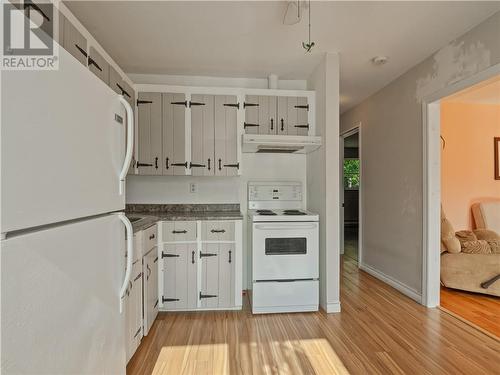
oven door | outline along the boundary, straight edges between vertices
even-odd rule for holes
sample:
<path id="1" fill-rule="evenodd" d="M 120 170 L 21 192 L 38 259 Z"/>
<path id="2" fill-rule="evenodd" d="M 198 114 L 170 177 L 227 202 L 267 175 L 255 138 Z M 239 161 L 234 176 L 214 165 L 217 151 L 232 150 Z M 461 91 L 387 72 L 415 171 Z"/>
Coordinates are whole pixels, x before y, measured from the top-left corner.
<path id="1" fill-rule="evenodd" d="M 318 230 L 320 225 L 316 222 L 268 222 L 264 223 L 254 223 L 252 239 L 253 246 L 253 281 L 315 279 L 319 277 L 319 238 Z"/>

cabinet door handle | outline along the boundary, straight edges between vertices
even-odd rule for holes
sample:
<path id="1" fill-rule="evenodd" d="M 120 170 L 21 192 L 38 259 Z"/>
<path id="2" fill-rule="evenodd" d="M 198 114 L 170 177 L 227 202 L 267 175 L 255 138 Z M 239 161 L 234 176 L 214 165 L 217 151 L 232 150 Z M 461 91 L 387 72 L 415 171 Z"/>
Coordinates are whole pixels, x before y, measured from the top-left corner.
<path id="1" fill-rule="evenodd" d="M 88 56 L 86 51 L 77 44 L 75 44 L 75 46 L 82 55 L 87 58 L 87 56 Z"/>
<path id="2" fill-rule="evenodd" d="M 207 166 L 203 164 L 198 164 L 190 162 L 189 167 L 190 169 L 195 168 L 204 168 Z"/>
<path id="3" fill-rule="evenodd" d="M 139 328 L 137 332 L 134 334 L 134 338 L 136 338 L 139 334 L 141 332 L 141 328 Z"/>
<path id="4" fill-rule="evenodd" d="M 157 263 L 158 259 L 158 258 L 157 256 L 154 260 L 154 263 Z"/>
<path id="5" fill-rule="evenodd" d="M 284 129 L 284 119 L 283 118 L 279 121 L 281 121 L 281 130 L 283 133 Z"/>
<path id="6" fill-rule="evenodd" d="M 226 232 L 225 229 L 213 229 L 212 228 L 211 233 L 224 233 Z"/>
<path id="7" fill-rule="evenodd" d="M 270 130 L 273 130 L 274 128 L 274 120 L 272 117 L 270 120 L 271 123 Z"/>
<path id="8" fill-rule="evenodd" d="M 142 272 L 140 273 L 134 278 L 134 282 L 138 280 L 142 277 Z"/>
<path id="9" fill-rule="evenodd" d="M 150 265 L 146 265 L 147 271 L 146 280 L 148 281 L 151 274 L 151 270 L 149 266 Z"/>
<path id="10" fill-rule="evenodd" d="M 195 262 L 195 251 L 192 251 L 192 256 L 191 263 L 194 264 Z"/>
<path id="11" fill-rule="evenodd" d="M 169 163 L 169 159 L 167 156 L 166 161 L 166 169 L 168 170 L 170 168 Z"/>
<path id="12" fill-rule="evenodd" d="M 155 234 L 151 234 L 149 237 L 149 240 L 151 240 L 155 238 Z"/>
<path id="13" fill-rule="evenodd" d="M 309 124 L 304 124 L 306 125 L 294 125 L 295 128 L 305 128 L 309 129 Z"/>
<path id="14" fill-rule="evenodd" d="M 172 105 L 182 105 L 186 107 L 188 107 L 188 101 L 184 101 L 182 102 L 171 102 Z"/>
<path id="15" fill-rule="evenodd" d="M 211 160 L 212 159 L 208 158 L 208 170 L 211 170 Z"/>
<path id="16" fill-rule="evenodd" d="M 218 162 L 218 167 L 219 171 L 222 170 L 222 161 L 219 157 Z"/>
<path id="17" fill-rule="evenodd" d="M 186 234 L 187 232 L 187 230 L 182 230 L 176 231 L 178 230 L 173 230 L 172 233 L 175 234 Z"/>
<path id="18" fill-rule="evenodd" d="M 229 250 L 229 258 L 228 262 L 231 263 L 232 261 L 232 252 L 233 251 Z"/>
<path id="19" fill-rule="evenodd" d="M 163 251 L 161 255 L 163 260 L 163 258 L 167 258 L 180 257 L 180 255 L 176 254 L 163 253 Z"/>
<path id="20" fill-rule="evenodd" d="M 188 163 L 187 161 L 184 163 L 173 163 L 170 165 L 175 166 L 182 166 L 186 168 L 188 168 Z"/>
<path id="21" fill-rule="evenodd" d="M 159 302 L 159 300 L 157 299 L 153 307 L 154 308 L 156 308 Z"/>
<path id="22" fill-rule="evenodd" d="M 218 255 L 219 254 L 213 253 L 204 253 L 200 251 L 200 259 L 204 257 L 213 257 Z"/>
<path id="23" fill-rule="evenodd" d="M 199 297 L 200 301 L 202 299 L 211 298 L 215 298 L 219 296 L 216 295 L 202 294 L 201 290 L 199 293 Z"/>
<path id="24" fill-rule="evenodd" d="M 176 298 L 168 298 L 162 297 L 162 303 L 167 302 L 173 302 L 180 301 L 180 299 Z"/>
<path id="25" fill-rule="evenodd" d="M 248 103 L 244 102 L 243 104 L 243 108 L 250 107 L 259 107 L 259 104 L 257 103 Z"/>
<path id="26" fill-rule="evenodd" d="M 194 106 L 205 106 L 205 103 L 199 102 L 194 102 L 190 101 L 189 103 L 189 107 Z"/>
<path id="27" fill-rule="evenodd" d="M 158 169 L 158 157 L 155 157 L 155 169 Z"/>
<path id="28" fill-rule="evenodd" d="M 261 126 L 259 124 L 247 123 L 245 121 L 244 126 L 244 128 L 251 127 L 257 127 Z"/>
<path id="29" fill-rule="evenodd" d="M 309 105 L 295 105 L 294 108 L 301 109 L 305 109 L 309 110 Z"/>
<path id="30" fill-rule="evenodd" d="M 102 69 L 92 57 L 88 56 L 88 65 L 91 66 L 89 65 L 94 65 L 98 70 L 102 72 L 103 71 Z"/>
<path id="31" fill-rule="evenodd" d="M 139 168 L 140 167 L 152 167 L 152 164 L 148 163 L 145 163 L 137 162 L 136 166 Z"/>
<path id="32" fill-rule="evenodd" d="M 236 168 L 239 169 L 239 163 L 235 163 L 237 164 L 224 164 L 224 167 L 232 168 Z"/>

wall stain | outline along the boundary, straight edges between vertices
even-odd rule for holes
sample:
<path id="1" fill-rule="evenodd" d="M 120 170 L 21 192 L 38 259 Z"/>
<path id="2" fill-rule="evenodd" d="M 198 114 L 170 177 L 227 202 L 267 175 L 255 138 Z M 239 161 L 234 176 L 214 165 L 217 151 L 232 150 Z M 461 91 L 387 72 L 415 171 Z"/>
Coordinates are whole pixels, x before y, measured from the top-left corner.
<path id="1" fill-rule="evenodd" d="M 416 83 L 416 99 L 419 103 L 425 97 L 449 85 L 471 76 L 489 67 L 490 65 L 490 51 L 479 41 L 466 46 L 464 41 L 454 41 L 441 49 L 433 55 L 433 61 L 432 72 L 424 78 L 419 78 Z"/>

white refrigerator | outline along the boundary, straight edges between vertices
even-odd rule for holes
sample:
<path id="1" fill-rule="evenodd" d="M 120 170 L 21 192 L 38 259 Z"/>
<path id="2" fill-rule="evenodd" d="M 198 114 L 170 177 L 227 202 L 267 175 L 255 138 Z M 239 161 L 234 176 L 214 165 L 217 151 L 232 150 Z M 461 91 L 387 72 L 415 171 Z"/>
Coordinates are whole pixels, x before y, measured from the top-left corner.
<path id="1" fill-rule="evenodd" d="M 132 226 L 121 211 L 125 208 L 124 181 L 131 157 L 133 138 L 133 117 L 130 105 L 60 47 L 58 71 L 3 71 L 1 79 L 1 247 L 0 251 L 1 273 L 1 374 L 125 374 L 124 324 L 121 303 L 130 275 L 130 266 L 125 259 L 132 260 Z"/>

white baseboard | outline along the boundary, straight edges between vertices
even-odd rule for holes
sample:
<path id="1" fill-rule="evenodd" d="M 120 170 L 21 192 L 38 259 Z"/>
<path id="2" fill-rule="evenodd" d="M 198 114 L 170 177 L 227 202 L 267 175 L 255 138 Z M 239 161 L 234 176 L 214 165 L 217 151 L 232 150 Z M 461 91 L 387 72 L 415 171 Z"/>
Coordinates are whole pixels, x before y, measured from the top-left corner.
<path id="1" fill-rule="evenodd" d="M 341 303 L 339 302 L 334 302 L 332 303 L 327 303 L 325 307 L 325 305 L 320 305 L 321 309 L 327 313 L 337 313 L 341 312 Z"/>
<path id="2" fill-rule="evenodd" d="M 411 288 L 397 280 L 370 266 L 365 264 L 360 263 L 359 268 L 380 280 L 386 283 L 405 295 L 419 303 L 423 302 L 422 301 L 422 294 L 412 288 Z"/>

